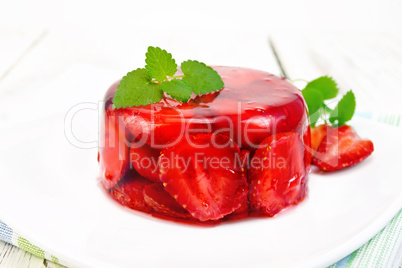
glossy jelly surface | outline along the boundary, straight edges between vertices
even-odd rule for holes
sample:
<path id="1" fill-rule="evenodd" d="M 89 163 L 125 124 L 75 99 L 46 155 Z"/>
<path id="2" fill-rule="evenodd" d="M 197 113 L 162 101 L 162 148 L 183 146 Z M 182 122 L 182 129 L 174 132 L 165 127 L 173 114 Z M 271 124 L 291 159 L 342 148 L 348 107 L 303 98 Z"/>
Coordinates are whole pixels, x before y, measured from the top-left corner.
<path id="1" fill-rule="evenodd" d="M 310 146 L 310 135 L 306 105 L 300 91 L 286 80 L 266 72 L 244 68 L 215 66 L 214 69 L 220 74 L 225 85 L 222 90 L 204 95 L 194 96 L 188 103 L 180 103 L 167 96 L 157 104 L 114 110 L 112 101 L 119 81 L 112 85 L 106 93 L 104 116 L 102 120 L 101 139 L 99 148 L 100 178 L 102 184 L 112 197 L 124 206 L 151 214 L 157 217 L 201 223 L 214 223 L 251 216 L 273 216 L 285 208 L 298 203 L 305 198 L 310 161 L 308 150 Z"/>

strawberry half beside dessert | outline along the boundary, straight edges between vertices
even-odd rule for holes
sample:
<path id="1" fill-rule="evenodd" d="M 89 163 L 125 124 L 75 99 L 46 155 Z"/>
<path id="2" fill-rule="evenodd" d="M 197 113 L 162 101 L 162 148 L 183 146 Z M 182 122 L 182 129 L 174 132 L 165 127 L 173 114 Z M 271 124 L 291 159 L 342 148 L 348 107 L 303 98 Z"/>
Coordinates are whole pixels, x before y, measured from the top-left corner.
<path id="1" fill-rule="evenodd" d="M 110 87 L 105 97 L 105 123 L 113 120 L 114 128 L 104 126 L 100 144 L 112 136 L 116 138 L 99 150 L 101 174 L 100 180 L 107 191 L 122 205 L 161 218 L 207 224 L 213 224 L 253 216 L 271 217 L 288 207 L 299 203 L 305 198 L 311 161 L 310 148 L 310 130 L 306 104 L 300 90 L 286 80 L 266 72 L 246 68 L 218 66 L 210 67 L 196 61 L 184 61 L 179 69 L 169 53 L 158 48 L 149 47 L 147 54 L 146 67 L 134 70 Z M 266 165 L 268 156 L 274 165 Z M 255 166 L 256 161 L 264 166 Z"/>
<path id="2" fill-rule="evenodd" d="M 313 130 L 313 133 L 321 132 L 325 132 L 314 136 L 311 143 L 318 144 L 317 149 L 312 159 L 312 163 L 322 170 L 327 171 L 333 171 L 353 166 L 361 162 L 369 156 L 374 150 L 374 146 L 371 140 L 360 138 L 353 128 L 347 125 L 343 125 L 339 127 L 333 128 L 326 125 L 320 125 Z M 319 139 L 319 141 L 314 139 L 314 138 Z"/>
<path id="3" fill-rule="evenodd" d="M 348 91 L 338 102 L 334 109 L 328 108 L 326 101 L 335 99 L 340 91 L 336 83 L 331 77 L 323 76 L 312 81 L 308 82 L 302 92 L 308 106 L 311 130 L 311 146 L 310 150 L 312 157 L 312 163 L 320 169 L 324 171 L 333 171 L 353 166 L 361 162 L 369 156 L 374 150 L 373 144 L 370 140 L 360 138 L 357 134 L 354 129 L 345 124 L 352 119 L 355 112 L 356 104 L 355 96 L 352 90 Z M 326 123 L 317 126 L 315 125 L 321 120 Z"/>

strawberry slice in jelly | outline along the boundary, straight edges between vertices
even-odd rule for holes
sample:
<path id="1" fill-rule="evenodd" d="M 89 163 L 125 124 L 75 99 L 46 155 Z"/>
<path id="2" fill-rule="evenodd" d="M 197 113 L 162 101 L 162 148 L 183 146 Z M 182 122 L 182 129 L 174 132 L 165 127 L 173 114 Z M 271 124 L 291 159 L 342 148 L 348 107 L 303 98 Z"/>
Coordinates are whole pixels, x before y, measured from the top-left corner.
<path id="1" fill-rule="evenodd" d="M 163 103 L 158 103 L 141 107 L 137 107 L 122 109 L 119 112 L 120 115 L 127 128 L 131 133 L 135 139 L 143 143 L 146 143 L 154 148 L 162 149 L 170 144 L 183 138 L 184 133 L 207 133 L 212 131 L 208 128 L 209 121 L 206 117 L 195 116 L 192 109 L 188 104 L 182 105 L 179 103 L 172 101 L 172 106 L 167 106 Z"/>
<path id="2" fill-rule="evenodd" d="M 152 183 L 148 180 L 142 177 L 138 175 L 131 176 L 126 180 L 122 181 L 110 190 L 111 196 L 121 204 L 124 206 L 137 210 L 145 212 L 151 212 L 153 211 L 152 207 L 147 204 L 144 199 L 144 195 L 143 193 L 144 187 Z"/>
<path id="3" fill-rule="evenodd" d="M 103 146 L 101 145 L 99 149 L 99 161 L 101 168 L 101 181 L 105 188 L 109 189 L 115 186 L 119 181 L 122 177 L 124 173 L 127 168 L 128 158 L 128 148 L 124 141 L 124 126 L 120 124 L 117 116 L 113 111 L 107 110 L 105 120 L 103 140 Z"/>
<path id="4" fill-rule="evenodd" d="M 158 162 L 160 151 L 151 147 L 147 144 L 134 144 L 130 149 L 130 160 L 131 164 L 139 174 L 146 178 L 155 182 L 160 182 L 159 177 L 159 171 Z"/>
<path id="5" fill-rule="evenodd" d="M 189 212 L 182 207 L 170 194 L 165 191 L 163 185 L 160 183 L 154 183 L 144 187 L 144 197 L 146 204 L 154 209 L 158 213 L 164 216 L 167 216 L 177 218 L 187 219 L 192 218 Z"/>
<path id="6" fill-rule="evenodd" d="M 297 133 L 282 133 L 272 136 L 265 139 L 251 160 L 249 173 L 250 191 L 249 197 L 250 203 L 250 208 L 254 214 L 262 214 L 272 216 L 276 214 L 284 208 L 292 204 L 298 203 L 305 197 L 306 191 L 306 185 L 308 173 L 308 169 L 305 165 L 305 151 L 303 143 L 300 137 Z"/>
<path id="7" fill-rule="evenodd" d="M 161 155 L 159 164 L 161 172 L 160 178 L 167 192 L 176 199 L 179 204 L 188 211 L 195 218 L 201 221 L 214 220 L 220 219 L 241 207 L 247 197 L 247 182 L 240 167 L 236 162 L 235 155 L 240 153 L 238 146 L 232 140 L 223 135 L 199 134 L 182 140 L 174 146 L 164 150 Z"/>
<path id="8" fill-rule="evenodd" d="M 245 199 L 239 208 L 230 214 L 225 216 L 223 219 L 224 221 L 235 220 L 243 219 L 248 217 L 249 215 L 249 204 L 248 199 Z"/>

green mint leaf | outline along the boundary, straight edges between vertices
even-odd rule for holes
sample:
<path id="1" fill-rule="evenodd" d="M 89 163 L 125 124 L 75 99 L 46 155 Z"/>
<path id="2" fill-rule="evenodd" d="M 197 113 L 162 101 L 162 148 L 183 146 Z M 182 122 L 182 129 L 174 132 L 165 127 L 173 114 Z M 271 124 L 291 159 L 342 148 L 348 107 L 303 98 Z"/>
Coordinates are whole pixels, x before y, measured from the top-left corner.
<path id="1" fill-rule="evenodd" d="M 314 89 L 319 90 L 322 94 L 324 100 L 326 100 L 334 98 L 337 96 L 339 90 L 335 81 L 330 77 L 326 76 L 322 76 L 312 81 L 307 84 L 304 90 L 309 90 Z"/>
<path id="2" fill-rule="evenodd" d="M 306 89 L 302 90 L 302 93 L 308 107 L 310 123 L 311 127 L 314 127 L 321 115 L 321 108 L 323 107 L 324 103 L 324 99 L 322 93 L 318 90 L 314 88 L 309 88 L 311 89 Z"/>
<path id="3" fill-rule="evenodd" d="M 151 77 L 155 78 L 159 83 L 165 80 L 167 76 L 172 76 L 176 73 L 177 69 L 177 65 L 171 54 L 164 50 L 158 47 L 149 46 L 146 55 L 146 65 L 145 67 Z"/>
<path id="4" fill-rule="evenodd" d="M 181 66 L 184 76 L 182 80 L 186 81 L 191 87 L 194 93 L 198 95 L 199 94 L 204 94 L 209 93 L 213 91 L 219 90 L 223 88 L 224 84 L 221 78 L 217 72 L 210 67 L 201 62 L 193 60 L 188 60 L 183 62 L 182 62 Z"/>
<path id="5" fill-rule="evenodd" d="M 163 98 L 165 93 L 177 100 L 182 102 L 186 102 L 190 99 L 193 92 L 197 94 L 203 94 L 222 89 L 224 84 L 221 78 L 217 72 L 203 63 L 196 61 L 189 60 L 182 63 L 182 67 L 183 75 L 175 76 L 177 69 L 177 65 L 171 54 L 161 48 L 149 46 L 146 53 L 146 64 L 145 68 L 140 68 L 128 73 L 127 75 L 123 77 L 116 91 L 113 101 L 113 108 L 116 109 L 137 106 L 142 106 L 158 102 Z M 175 78 L 182 78 L 181 80 Z"/>
<path id="6" fill-rule="evenodd" d="M 173 98 L 183 103 L 188 101 L 191 97 L 193 91 L 191 87 L 186 81 L 178 79 L 174 79 L 169 81 L 165 81 L 160 84 L 161 89 Z"/>
<path id="7" fill-rule="evenodd" d="M 158 83 L 153 83 L 151 77 L 144 68 L 139 68 L 131 72 L 127 73 L 127 75 L 123 77 L 118 86 L 113 101 L 114 106 L 118 109 L 121 108 L 151 104 L 157 102 L 161 100 L 163 96 L 163 92 L 160 87 Z"/>
<path id="8" fill-rule="evenodd" d="M 330 116 L 329 121 L 334 125 L 339 126 L 344 125 L 347 121 L 351 120 L 355 111 L 356 103 L 354 94 L 351 90 L 346 93 L 338 103 L 334 110 L 330 113 Z"/>

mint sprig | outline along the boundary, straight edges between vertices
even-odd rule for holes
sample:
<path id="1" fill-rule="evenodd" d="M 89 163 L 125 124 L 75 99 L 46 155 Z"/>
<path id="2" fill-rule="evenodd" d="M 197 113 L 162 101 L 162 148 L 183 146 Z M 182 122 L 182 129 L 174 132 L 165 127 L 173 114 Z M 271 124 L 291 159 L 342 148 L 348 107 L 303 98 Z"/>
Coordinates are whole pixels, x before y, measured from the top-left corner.
<path id="1" fill-rule="evenodd" d="M 133 106 L 133 104 L 140 105 L 146 105 L 150 103 L 154 103 L 159 101 L 163 98 L 163 93 L 160 88 L 160 86 L 152 81 L 152 77 L 148 74 L 147 70 L 143 68 L 139 68 L 135 70 L 128 73 L 122 79 L 115 93 L 113 101 L 115 108 L 124 108 Z"/>
<path id="2" fill-rule="evenodd" d="M 118 86 L 113 100 L 114 108 L 123 108 L 137 106 L 143 106 L 161 101 L 165 93 L 174 99 L 184 103 L 188 101 L 191 97 L 192 93 L 199 94 L 204 94 L 219 90 L 223 88 L 224 84 L 218 73 L 210 67 L 201 62 L 193 60 L 188 60 L 181 63 L 182 75 L 175 76 L 177 69 L 177 65 L 171 54 L 161 48 L 149 46 L 147 50 L 145 60 L 146 64 L 145 68 L 139 68 L 128 73 L 123 77 Z"/>
<path id="3" fill-rule="evenodd" d="M 165 81 L 160 84 L 162 90 L 175 99 L 182 102 L 187 102 L 191 95 L 193 91 L 190 85 L 184 80 L 176 79 L 174 79 L 169 81 Z"/>
<path id="4" fill-rule="evenodd" d="M 351 120 L 355 111 L 356 103 L 354 94 L 351 90 L 344 95 L 333 110 L 328 107 L 325 102 L 337 97 L 339 90 L 335 81 L 330 77 L 326 76 L 322 76 L 308 83 L 302 91 L 303 96 L 307 104 L 309 112 L 310 126 L 314 127 L 319 119 L 328 120 L 334 127 L 344 125 L 347 121 Z"/>
<path id="5" fill-rule="evenodd" d="M 331 123 L 339 126 L 343 125 L 348 121 L 352 119 L 355 109 L 356 103 L 354 94 L 351 90 L 346 93 L 338 103 L 334 110 L 330 111 L 330 115 L 329 120 Z"/>
<path id="6" fill-rule="evenodd" d="M 201 62 L 189 60 L 182 63 L 181 67 L 184 74 L 183 80 L 187 82 L 191 87 L 196 94 L 204 94 L 209 93 L 213 90 L 221 89 L 224 85 L 218 73 L 210 67 Z"/>
<path id="7" fill-rule="evenodd" d="M 337 84 L 333 79 L 332 77 L 324 76 L 323 76 L 309 82 L 308 83 L 304 89 L 304 91 L 315 91 L 319 92 L 324 100 L 328 100 L 336 97 L 339 91 Z"/>
<path id="8" fill-rule="evenodd" d="M 167 76 L 173 76 L 177 71 L 177 65 L 171 54 L 164 50 L 158 47 L 149 46 L 146 53 L 146 57 L 145 61 L 147 65 L 145 67 L 148 71 L 151 77 L 155 78 L 155 80 L 160 82 L 165 80 Z"/>

